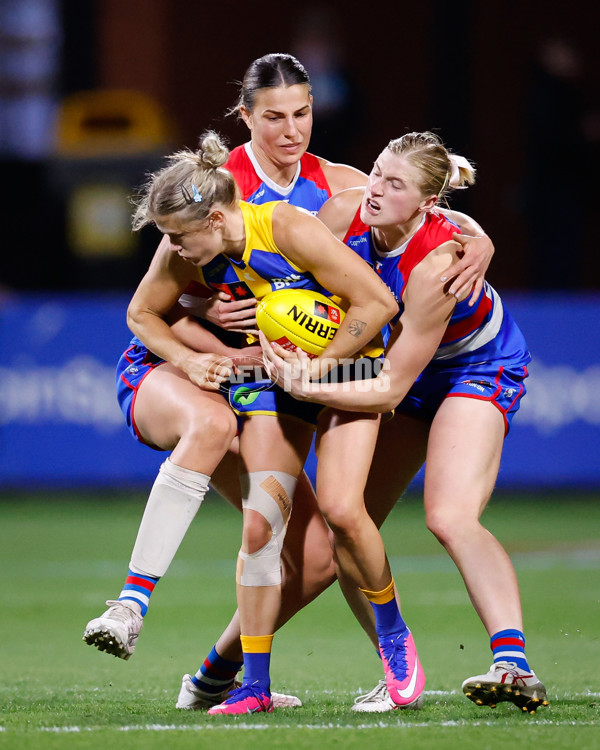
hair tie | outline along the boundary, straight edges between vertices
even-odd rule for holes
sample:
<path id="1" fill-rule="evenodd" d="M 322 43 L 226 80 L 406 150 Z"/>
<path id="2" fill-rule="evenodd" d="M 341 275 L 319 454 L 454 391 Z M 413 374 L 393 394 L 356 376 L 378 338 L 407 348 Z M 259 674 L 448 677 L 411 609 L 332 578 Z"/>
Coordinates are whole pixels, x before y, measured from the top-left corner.
<path id="1" fill-rule="evenodd" d="M 471 165 L 465 157 L 455 154 L 450 154 L 449 159 L 451 167 L 449 179 L 447 184 L 456 189 L 463 189 L 467 187 L 466 185 L 460 185 L 460 168 L 469 170 L 472 169 Z"/>

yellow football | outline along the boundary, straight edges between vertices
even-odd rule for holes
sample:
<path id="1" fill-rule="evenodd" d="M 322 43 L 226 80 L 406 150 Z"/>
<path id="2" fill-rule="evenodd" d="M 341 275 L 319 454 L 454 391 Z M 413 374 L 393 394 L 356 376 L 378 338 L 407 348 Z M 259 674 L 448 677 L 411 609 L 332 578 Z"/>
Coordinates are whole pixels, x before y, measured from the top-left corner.
<path id="1" fill-rule="evenodd" d="M 333 338 L 344 317 L 344 311 L 334 302 L 322 294 L 308 290 L 291 288 L 269 293 L 258 303 L 256 313 L 257 324 L 269 341 L 274 342 L 289 350 L 302 349 L 311 357 L 319 356 Z"/>

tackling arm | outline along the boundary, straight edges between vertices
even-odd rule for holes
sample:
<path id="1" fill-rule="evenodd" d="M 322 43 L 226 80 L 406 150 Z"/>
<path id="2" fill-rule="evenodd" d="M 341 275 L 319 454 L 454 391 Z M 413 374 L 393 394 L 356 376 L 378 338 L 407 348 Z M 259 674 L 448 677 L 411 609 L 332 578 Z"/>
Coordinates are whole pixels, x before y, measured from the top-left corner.
<path id="1" fill-rule="evenodd" d="M 129 305 L 127 313 L 127 322 L 130 329 L 153 353 L 171 363 L 187 374 L 191 381 L 202 387 L 215 388 L 231 373 L 231 360 L 216 354 L 202 354 L 197 352 L 177 337 L 167 321 L 169 314 L 182 292 L 194 277 L 195 273 L 193 266 L 180 258 L 165 247 L 159 248 L 148 271 L 140 283 Z"/>
<path id="2" fill-rule="evenodd" d="M 326 359 L 337 360 L 350 357 L 371 341 L 397 312 L 398 307 L 392 295 L 378 276 L 349 248 L 333 236 L 321 221 L 282 202 L 273 213 L 273 233 L 277 245 L 290 261 L 300 268 L 310 271 L 324 288 L 350 303 L 344 319 L 332 341 L 320 356 L 312 362 L 311 369 L 319 373 L 321 362 Z"/>
<path id="3" fill-rule="evenodd" d="M 296 398 L 322 403 L 339 409 L 351 411 L 385 412 L 393 409 L 404 397 L 416 379 L 435 354 L 456 304 L 456 298 L 449 294 L 438 279 L 442 269 L 448 267 L 458 247 L 456 243 L 448 242 L 436 250 L 414 269 L 407 284 L 404 296 L 405 309 L 393 331 L 386 354 L 386 364 L 378 376 L 371 381 L 371 387 L 367 389 L 364 381 L 338 384 L 326 384 L 310 383 L 307 377 L 303 377 L 297 362 L 279 347 L 266 346 L 263 338 L 263 349 L 268 363 L 274 367 L 285 386 Z"/>

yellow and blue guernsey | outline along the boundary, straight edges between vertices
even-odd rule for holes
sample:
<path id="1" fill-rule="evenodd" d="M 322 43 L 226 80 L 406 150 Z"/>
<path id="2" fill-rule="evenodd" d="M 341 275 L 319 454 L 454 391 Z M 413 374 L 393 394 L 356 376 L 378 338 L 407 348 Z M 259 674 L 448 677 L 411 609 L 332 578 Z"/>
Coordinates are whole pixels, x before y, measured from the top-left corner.
<path id="1" fill-rule="evenodd" d="M 185 293 L 190 297 L 202 296 L 205 289 L 224 291 L 234 300 L 253 298 L 260 299 L 270 292 L 287 288 L 296 288 L 316 291 L 328 296 L 332 295 L 319 284 L 311 273 L 301 269 L 284 256 L 273 239 L 272 215 L 279 201 L 256 205 L 240 201 L 244 222 L 246 241 L 243 257 L 237 261 L 221 253 L 204 266 L 197 269 L 198 281 L 188 286 Z M 298 402 L 267 379 L 261 381 L 231 382 L 226 389 L 230 405 L 238 415 L 268 415 L 285 414 L 315 425 L 322 406 Z M 119 402 L 132 435 L 141 441 L 140 434 L 135 424 L 134 407 L 137 391 L 145 376 L 163 362 L 134 337 L 119 361 L 117 369 L 117 389 Z M 383 349 L 379 349 L 367 354 L 377 356 Z M 252 335 L 249 340 L 257 340 Z"/>
<path id="2" fill-rule="evenodd" d="M 278 205 L 276 201 L 258 205 L 240 201 L 240 207 L 243 213 L 246 236 L 246 244 L 243 256 L 240 260 L 235 260 L 225 255 L 221 254 L 204 266 L 198 269 L 200 283 L 209 288 L 226 292 L 233 299 L 238 300 L 252 297 L 260 299 L 270 292 L 288 288 L 308 289 L 319 292 L 327 296 L 332 296 L 316 280 L 312 274 L 301 269 L 284 256 L 275 243 L 273 236 L 272 219 L 274 209 Z M 194 292 L 188 287 L 188 292 Z"/>

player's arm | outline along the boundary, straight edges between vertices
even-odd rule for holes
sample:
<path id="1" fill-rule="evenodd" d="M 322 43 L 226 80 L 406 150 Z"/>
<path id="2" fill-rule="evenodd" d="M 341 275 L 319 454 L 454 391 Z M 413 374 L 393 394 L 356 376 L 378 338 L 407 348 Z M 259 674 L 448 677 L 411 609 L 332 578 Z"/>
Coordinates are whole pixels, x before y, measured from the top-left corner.
<path id="1" fill-rule="evenodd" d="M 361 202 L 364 192 L 364 187 L 346 189 L 331 197 L 320 209 L 317 216 L 339 240 L 343 240 Z"/>
<path id="2" fill-rule="evenodd" d="M 195 318 L 187 313 L 187 309 L 177 304 L 168 314 L 167 319 L 172 331 L 179 340 L 187 346 L 195 351 L 214 354 L 230 358 L 235 365 L 255 364 L 262 358 L 262 351 L 258 344 L 248 345 L 237 348 L 227 345 L 211 331 L 210 331 Z"/>
<path id="3" fill-rule="evenodd" d="M 196 275 L 193 266 L 168 249 L 168 244 L 160 247 L 153 259 L 149 269 L 140 283 L 128 307 L 127 322 L 130 329 L 153 353 L 171 363 L 186 373 L 191 380 L 202 387 L 218 387 L 218 383 L 227 378 L 231 370 L 231 361 L 216 354 L 202 354 L 195 351 L 176 336 L 168 322 L 168 316 L 183 291 Z"/>
<path id="4" fill-rule="evenodd" d="M 262 344 L 268 365 L 277 371 L 278 381 L 297 398 L 321 403 L 344 410 L 355 411 L 382 412 L 390 411 L 400 403 L 416 379 L 430 361 L 438 347 L 456 304 L 456 298 L 448 293 L 438 278 L 440 273 L 451 264 L 459 247 L 456 243 L 448 242 L 436 249 L 413 270 L 406 287 L 403 299 L 405 306 L 404 312 L 395 326 L 387 348 L 384 368 L 377 377 L 367 383 L 370 387 L 366 390 L 364 381 L 337 384 L 313 383 L 304 377 L 298 362 L 290 359 L 286 365 L 289 354 L 279 347 Z"/>
<path id="5" fill-rule="evenodd" d="M 286 203 L 280 203 L 273 212 L 273 236 L 278 247 L 293 264 L 312 273 L 322 286 L 349 303 L 345 317 L 332 341 L 320 357 L 314 360 L 313 371 L 317 372 L 320 361 L 326 358 L 341 359 L 350 357 L 366 345 L 397 312 L 398 307 L 391 293 L 375 273 L 361 258 L 335 237 L 319 219 Z"/>
<path id="6" fill-rule="evenodd" d="M 368 177 L 364 172 L 350 166 L 343 164 L 333 163 L 319 157 L 319 161 L 330 188 L 332 196 L 336 195 L 339 192 L 348 188 L 366 185 Z"/>
<path id="7" fill-rule="evenodd" d="M 479 297 L 483 286 L 485 275 L 492 259 L 495 249 L 491 240 L 479 224 L 471 217 L 463 213 L 452 210 L 439 208 L 438 210 L 461 229 L 462 234 L 456 233 L 452 238 L 462 246 L 463 252 L 456 260 L 443 276 L 442 281 L 451 280 L 449 292 L 459 298 L 464 297 L 467 292 L 474 291 L 469 305 L 473 305 Z"/>

